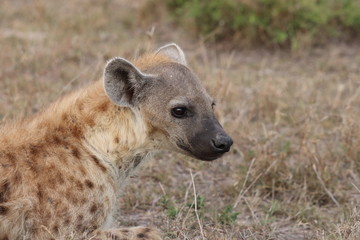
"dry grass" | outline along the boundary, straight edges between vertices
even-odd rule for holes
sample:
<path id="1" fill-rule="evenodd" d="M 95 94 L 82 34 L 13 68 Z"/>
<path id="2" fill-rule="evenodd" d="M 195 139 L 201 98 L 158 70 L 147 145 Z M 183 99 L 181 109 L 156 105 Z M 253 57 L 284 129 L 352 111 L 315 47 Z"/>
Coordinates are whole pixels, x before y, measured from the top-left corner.
<path id="1" fill-rule="evenodd" d="M 216 99 L 221 120 L 235 142 L 232 152 L 221 159 L 210 163 L 201 162 L 182 156 L 166 152 L 156 154 L 153 161 L 133 180 L 119 204 L 122 214 L 118 221 L 122 225 L 155 225 L 162 229 L 167 239 L 354 239 L 360 239 L 360 212 L 358 208 L 360 196 L 360 48 L 356 46 L 335 46 L 294 56 L 286 53 L 263 51 L 221 52 L 207 48 L 201 43 L 187 39 L 180 29 L 170 33 L 168 24 L 156 23 L 157 30 L 152 39 L 148 37 L 152 22 L 145 24 L 136 12 L 144 1 L 132 3 L 125 1 L 66 1 L 0 1 L 0 66 L 0 119 L 9 120 L 36 112 L 51 101 L 68 92 L 101 77 L 102 68 L 106 59 L 119 55 L 131 58 L 163 41 L 177 41 L 187 50 L 190 64 Z"/>

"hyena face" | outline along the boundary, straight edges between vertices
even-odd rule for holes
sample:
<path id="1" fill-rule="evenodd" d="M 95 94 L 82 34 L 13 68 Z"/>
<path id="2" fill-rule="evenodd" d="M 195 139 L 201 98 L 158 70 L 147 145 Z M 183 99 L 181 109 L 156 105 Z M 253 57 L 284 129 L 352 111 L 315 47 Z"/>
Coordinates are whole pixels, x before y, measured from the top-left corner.
<path id="1" fill-rule="evenodd" d="M 105 90 L 112 101 L 119 105 L 132 108 L 136 111 L 140 111 L 142 117 L 148 126 L 152 131 L 154 140 L 160 141 L 162 147 L 182 153 L 203 160 L 213 160 L 221 156 L 223 153 L 228 152 L 232 144 L 232 140 L 225 132 L 215 117 L 213 110 L 215 104 L 213 100 L 202 86 L 199 80 L 194 74 L 186 65 L 186 61 L 182 51 L 176 44 L 170 44 L 159 49 L 157 53 L 159 59 L 152 64 L 147 66 L 141 71 L 124 59 L 118 58 L 111 60 L 106 67 L 105 72 Z"/>

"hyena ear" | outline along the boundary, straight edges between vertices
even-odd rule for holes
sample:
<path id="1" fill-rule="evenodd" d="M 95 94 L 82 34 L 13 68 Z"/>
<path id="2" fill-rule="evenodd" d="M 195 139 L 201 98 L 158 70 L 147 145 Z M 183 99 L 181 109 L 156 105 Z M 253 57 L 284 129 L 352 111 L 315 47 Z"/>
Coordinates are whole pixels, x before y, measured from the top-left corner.
<path id="1" fill-rule="evenodd" d="M 104 72 L 104 85 L 105 91 L 109 98 L 116 104 L 120 106 L 131 107 L 135 106 L 141 97 L 141 91 L 151 76 L 143 73 L 141 71 L 128 61 L 122 58 L 113 58 L 106 64 Z"/>
<path id="2" fill-rule="evenodd" d="M 174 43 L 170 43 L 162 47 L 157 50 L 156 54 L 162 54 L 177 62 L 178 62 L 184 65 L 188 65 L 187 64 L 184 52 L 183 51 L 178 45 Z"/>

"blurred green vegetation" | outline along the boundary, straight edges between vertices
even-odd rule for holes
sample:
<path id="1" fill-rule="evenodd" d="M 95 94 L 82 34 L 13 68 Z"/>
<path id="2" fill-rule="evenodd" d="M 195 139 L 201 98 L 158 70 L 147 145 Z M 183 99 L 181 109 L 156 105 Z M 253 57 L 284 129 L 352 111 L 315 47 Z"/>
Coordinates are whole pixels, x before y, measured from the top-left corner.
<path id="1" fill-rule="evenodd" d="M 232 40 L 236 43 L 247 45 L 286 46 L 295 49 L 303 45 L 316 45 L 325 43 L 331 40 L 353 40 L 360 36 L 360 0 L 221 0 L 209 0 L 205 1 L 199 0 L 164 0 L 171 15 L 176 22 L 190 26 L 195 26 L 195 31 L 201 33 L 206 40 L 210 39 L 217 42 Z"/>

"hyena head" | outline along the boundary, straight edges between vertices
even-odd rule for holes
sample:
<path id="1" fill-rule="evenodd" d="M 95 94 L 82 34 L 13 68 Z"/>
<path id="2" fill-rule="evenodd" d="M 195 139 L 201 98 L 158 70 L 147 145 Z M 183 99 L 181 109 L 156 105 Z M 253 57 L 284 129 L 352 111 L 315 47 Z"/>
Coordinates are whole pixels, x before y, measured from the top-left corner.
<path id="1" fill-rule="evenodd" d="M 230 150 L 233 141 L 225 132 L 215 117 L 213 110 L 215 104 L 213 100 L 202 86 L 199 79 L 186 65 L 186 61 L 183 51 L 175 44 L 169 44 L 159 49 L 154 56 L 152 61 L 140 70 L 131 63 L 124 59 L 120 58 L 116 58 L 109 61 L 104 71 L 105 90 L 110 99 L 116 104 L 122 106 L 131 108 L 135 111 L 140 112 L 143 119 L 151 131 L 149 131 L 150 138 L 157 141 L 162 148 L 173 150 L 203 160 L 214 160 Z"/>

